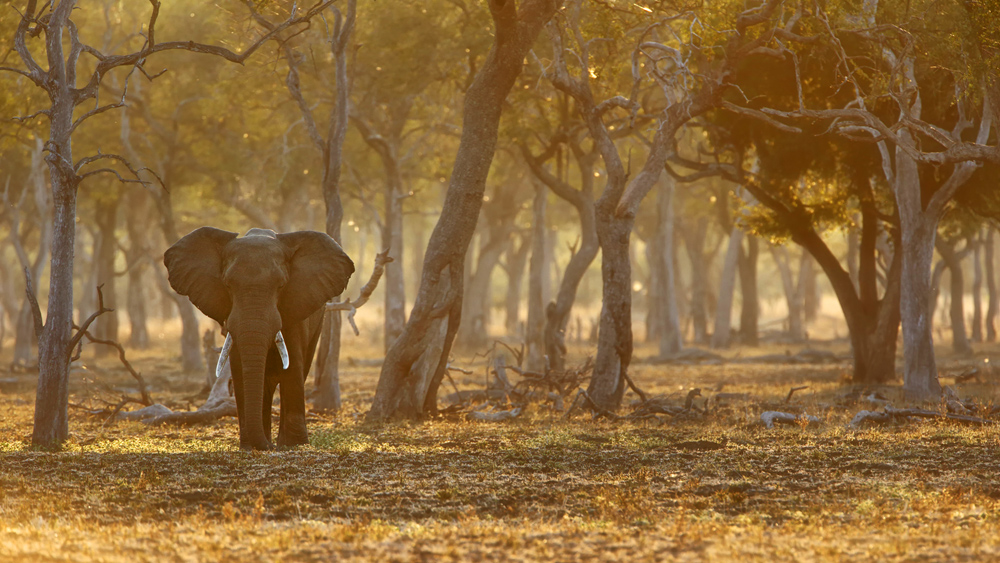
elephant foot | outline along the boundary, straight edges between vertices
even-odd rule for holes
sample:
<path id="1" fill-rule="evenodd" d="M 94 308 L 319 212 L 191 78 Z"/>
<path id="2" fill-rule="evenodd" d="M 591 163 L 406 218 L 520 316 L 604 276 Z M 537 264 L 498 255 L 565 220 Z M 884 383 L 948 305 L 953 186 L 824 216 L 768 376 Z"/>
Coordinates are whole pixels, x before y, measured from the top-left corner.
<path id="1" fill-rule="evenodd" d="M 309 444 L 308 434 L 303 432 L 304 433 L 284 436 L 279 435 L 277 443 L 279 447 L 286 448 Z"/>
<path id="2" fill-rule="evenodd" d="M 274 444 L 265 439 L 258 441 L 241 441 L 240 448 L 247 451 L 268 451 L 276 449 Z"/>

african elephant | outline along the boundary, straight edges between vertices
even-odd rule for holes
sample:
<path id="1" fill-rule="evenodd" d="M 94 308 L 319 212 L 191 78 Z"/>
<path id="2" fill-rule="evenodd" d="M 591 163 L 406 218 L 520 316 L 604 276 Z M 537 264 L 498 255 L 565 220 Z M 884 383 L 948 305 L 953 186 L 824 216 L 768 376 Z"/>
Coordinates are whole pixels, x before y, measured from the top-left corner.
<path id="1" fill-rule="evenodd" d="M 201 227 L 180 239 L 165 252 L 164 259 L 170 285 L 180 294 L 188 296 L 195 306 L 225 327 L 228 333 L 219 362 L 221 367 L 228 356 L 231 361 L 238 413 L 241 449 L 271 450 L 271 406 L 275 388 L 280 385 L 281 393 L 278 445 L 287 446 L 308 443 L 305 415 L 304 385 L 320 333 L 324 303 L 343 292 L 354 269 L 353 263 L 336 241 L 324 233 L 308 231 L 280 234 L 264 229 L 252 229 L 243 235 L 210 227 Z"/>

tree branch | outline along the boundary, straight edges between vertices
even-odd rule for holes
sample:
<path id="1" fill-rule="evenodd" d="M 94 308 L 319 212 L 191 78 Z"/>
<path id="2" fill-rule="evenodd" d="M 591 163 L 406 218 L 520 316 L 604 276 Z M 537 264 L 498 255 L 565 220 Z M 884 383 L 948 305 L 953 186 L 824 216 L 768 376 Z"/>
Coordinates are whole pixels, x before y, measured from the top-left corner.
<path id="1" fill-rule="evenodd" d="M 362 288 L 358 298 L 351 302 L 331 302 L 326 305 L 326 311 L 348 311 L 347 318 L 354 331 L 356 336 L 361 335 L 354 320 L 357 309 L 367 303 L 378 284 L 384 272 L 385 265 L 394 261 L 394 259 L 388 255 L 389 251 L 388 248 L 376 255 L 373 271 L 367 283 Z"/>
<path id="2" fill-rule="evenodd" d="M 103 284 L 97 286 L 98 300 L 98 310 L 88 317 L 72 337 L 65 352 L 68 356 L 72 355 L 74 349 L 84 336 L 92 323 L 100 316 L 106 313 L 113 312 L 115 309 L 109 309 L 104 307 L 104 302 L 102 290 Z"/>

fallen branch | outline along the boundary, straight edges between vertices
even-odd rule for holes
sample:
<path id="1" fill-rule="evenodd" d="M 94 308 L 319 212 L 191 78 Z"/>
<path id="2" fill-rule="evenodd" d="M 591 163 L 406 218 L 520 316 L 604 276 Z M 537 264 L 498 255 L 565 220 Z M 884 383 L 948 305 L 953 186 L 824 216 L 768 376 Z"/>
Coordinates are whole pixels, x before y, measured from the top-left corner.
<path id="1" fill-rule="evenodd" d="M 775 424 L 792 425 L 801 425 L 804 421 L 806 424 L 819 423 L 818 417 L 803 414 L 799 415 L 785 412 L 773 411 L 768 411 L 761 413 L 760 418 L 767 428 L 773 428 Z"/>
<path id="2" fill-rule="evenodd" d="M 327 303 L 326 308 L 327 311 L 347 311 L 347 318 L 356 336 L 360 336 L 360 332 L 355 322 L 354 318 L 358 308 L 364 305 L 370 298 L 377 286 L 384 272 L 385 265 L 393 261 L 392 257 L 388 256 L 389 247 L 376 255 L 374 268 L 368 282 L 362 288 L 359 296 L 355 301 L 335 302 Z"/>
<path id="3" fill-rule="evenodd" d="M 807 389 L 810 387 L 808 386 L 800 386 L 796 387 L 792 387 L 789 392 L 785 400 L 785 403 L 789 403 L 791 400 L 794 393 L 798 391 Z"/>
<path id="4" fill-rule="evenodd" d="M 474 420 L 490 422 L 498 422 L 508 420 L 519 416 L 522 412 L 521 407 L 516 407 L 511 409 L 502 411 L 488 413 L 479 411 L 469 412 L 468 417 L 470 420 Z"/>

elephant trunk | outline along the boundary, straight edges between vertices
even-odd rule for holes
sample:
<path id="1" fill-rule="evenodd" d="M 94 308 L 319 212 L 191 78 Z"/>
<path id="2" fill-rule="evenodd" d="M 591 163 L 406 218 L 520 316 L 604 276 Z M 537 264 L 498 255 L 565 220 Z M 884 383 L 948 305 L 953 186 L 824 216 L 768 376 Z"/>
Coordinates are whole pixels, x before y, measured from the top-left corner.
<path id="1" fill-rule="evenodd" d="M 242 373 L 240 374 L 243 390 L 243 418 L 240 422 L 243 429 L 241 433 L 241 449 L 272 449 L 270 437 L 265 435 L 263 426 L 265 371 L 267 355 L 280 326 L 280 321 L 270 322 L 265 318 L 256 316 L 243 322 L 237 321 L 230 326 L 240 355 Z"/>

